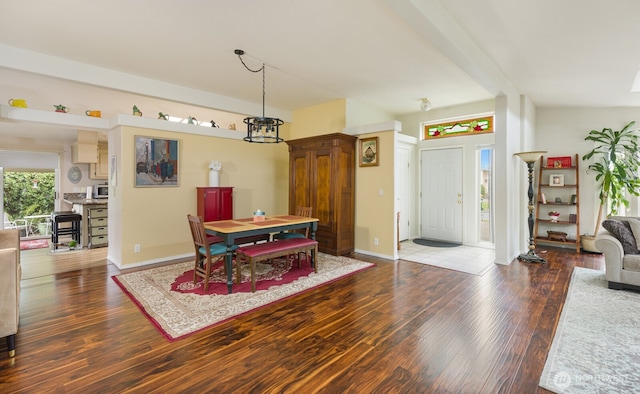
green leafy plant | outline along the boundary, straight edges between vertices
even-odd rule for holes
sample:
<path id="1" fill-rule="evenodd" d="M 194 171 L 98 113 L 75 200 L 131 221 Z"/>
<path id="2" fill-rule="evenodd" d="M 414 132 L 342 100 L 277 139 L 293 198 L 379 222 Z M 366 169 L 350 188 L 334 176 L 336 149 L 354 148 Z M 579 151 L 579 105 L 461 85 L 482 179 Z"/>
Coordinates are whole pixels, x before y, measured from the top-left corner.
<path id="1" fill-rule="evenodd" d="M 77 245 L 77 241 L 73 240 L 72 239 L 69 243 L 69 248 L 74 250 Z"/>
<path id="2" fill-rule="evenodd" d="M 640 195 L 640 180 L 637 174 L 640 166 L 640 157 L 638 151 L 638 130 L 632 129 L 636 121 L 632 121 L 619 131 L 615 131 L 610 128 L 603 128 L 602 131 L 591 130 L 585 140 L 594 142 L 594 149 L 583 156 L 581 160 L 588 160 L 594 157 L 595 161 L 589 165 L 587 172 L 595 172 L 595 179 L 600 188 L 599 193 L 600 205 L 594 235 L 598 232 L 604 207 L 609 206 L 607 215 L 614 215 L 618 213 L 618 209 L 623 205 L 628 208 L 629 202 L 626 197 L 627 192 L 636 196 Z"/>

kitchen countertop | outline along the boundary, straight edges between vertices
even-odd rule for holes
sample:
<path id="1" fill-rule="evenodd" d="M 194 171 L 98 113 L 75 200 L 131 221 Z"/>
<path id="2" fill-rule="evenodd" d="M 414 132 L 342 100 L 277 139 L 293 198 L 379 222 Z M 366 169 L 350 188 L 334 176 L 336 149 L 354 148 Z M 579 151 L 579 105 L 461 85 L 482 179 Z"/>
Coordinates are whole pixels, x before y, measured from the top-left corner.
<path id="1" fill-rule="evenodd" d="M 65 201 L 72 204 L 91 205 L 106 205 L 108 201 L 106 200 L 108 199 L 97 199 L 77 198 L 65 198 L 64 201 Z"/>
<path id="2" fill-rule="evenodd" d="M 72 204 L 89 205 L 105 205 L 109 202 L 107 198 L 94 199 L 92 198 L 86 198 L 85 193 L 63 193 L 63 200 L 68 203 Z"/>

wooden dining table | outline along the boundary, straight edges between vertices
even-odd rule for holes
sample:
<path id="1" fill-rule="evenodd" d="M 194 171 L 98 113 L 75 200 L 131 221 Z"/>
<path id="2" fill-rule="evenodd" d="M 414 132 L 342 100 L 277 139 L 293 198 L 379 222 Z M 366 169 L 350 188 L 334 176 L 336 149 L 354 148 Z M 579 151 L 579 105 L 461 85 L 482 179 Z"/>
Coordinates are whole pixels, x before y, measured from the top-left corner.
<path id="1" fill-rule="evenodd" d="M 254 217 L 248 218 L 205 222 L 204 226 L 207 233 L 216 236 L 221 237 L 227 247 L 227 254 L 225 259 L 228 293 L 232 294 L 233 276 L 233 249 L 236 239 L 268 233 L 273 233 L 301 229 L 310 228 L 310 238 L 315 240 L 315 233 L 317 229 L 318 218 L 305 217 L 293 215 L 278 215 L 274 216 L 265 216 L 263 221 L 254 221 Z"/>

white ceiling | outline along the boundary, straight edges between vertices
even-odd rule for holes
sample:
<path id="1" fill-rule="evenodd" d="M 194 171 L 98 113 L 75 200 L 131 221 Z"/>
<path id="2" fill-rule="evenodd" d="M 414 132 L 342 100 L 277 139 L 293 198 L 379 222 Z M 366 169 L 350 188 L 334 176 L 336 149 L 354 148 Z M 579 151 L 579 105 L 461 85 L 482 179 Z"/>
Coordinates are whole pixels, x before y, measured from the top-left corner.
<path id="1" fill-rule="evenodd" d="M 420 98 L 428 97 L 435 108 L 489 99 L 504 92 L 515 92 L 528 96 L 536 106 L 640 106 L 640 93 L 629 92 L 640 63 L 640 0 L 619 0 L 604 2 L 577 0 L 273 0 L 186 0 L 178 1 L 86 0 L 33 1 L 0 0 L 0 56 L 0 91 L 8 92 L 5 101 L 15 92 L 35 92 L 29 99 L 30 107 L 57 104 L 62 81 L 87 95 L 110 95 L 88 84 L 109 85 L 108 70 L 139 77 L 128 86 L 118 86 L 117 94 L 132 94 L 145 100 L 162 99 L 171 101 L 170 95 L 150 88 L 145 78 L 215 95 L 175 95 L 184 104 L 256 115 L 261 99 L 261 75 L 248 72 L 233 53 L 235 48 L 245 49 L 247 65 L 256 68 L 267 63 L 266 100 L 268 109 L 287 112 L 341 98 L 349 98 L 396 116 L 418 111 Z M 29 72 L 21 72 L 15 65 L 26 59 L 9 59 L 7 48 L 30 51 L 75 63 L 61 71 L 57 62 L 35 61 L 24 63 Z"/>

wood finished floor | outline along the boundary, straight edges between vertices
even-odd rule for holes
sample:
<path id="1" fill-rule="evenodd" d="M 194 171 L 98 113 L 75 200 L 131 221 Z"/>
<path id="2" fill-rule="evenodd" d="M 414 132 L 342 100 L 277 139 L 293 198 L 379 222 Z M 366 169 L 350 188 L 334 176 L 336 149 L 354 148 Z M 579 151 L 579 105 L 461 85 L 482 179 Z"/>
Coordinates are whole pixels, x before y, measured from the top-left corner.
<path id="1" fill-rule="evenodd" d="M 80 265 L 92 262 L 78 270 L 40 276 L 31 266 L 32 278 L 23 280 L 20 325 L 15 359 L 7 358 L 5 341 L 0 339 L 0 392 L 49 393 L 191 392 L 250 393 L 527 393 L 546 392 L 537 385 L 567 291 L 573 266 L 604 270 L 602 256 L 547 248 L 548 265 L 523 264 L 517 261 L 508 266 L 495 266 L 482 277 L 400 260 L 395 262 L 357 254 L 356 258 L 377 263 L 377 267 L 276 304 L 176 342 L 167 342 L 109 277 L 120 272 L 114 265 L 94 265 L 98 250 L 73 254 Z M 48 264 L 33 251 L 22 254 L 22 265 Z"/>

